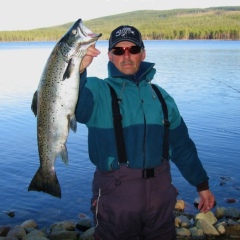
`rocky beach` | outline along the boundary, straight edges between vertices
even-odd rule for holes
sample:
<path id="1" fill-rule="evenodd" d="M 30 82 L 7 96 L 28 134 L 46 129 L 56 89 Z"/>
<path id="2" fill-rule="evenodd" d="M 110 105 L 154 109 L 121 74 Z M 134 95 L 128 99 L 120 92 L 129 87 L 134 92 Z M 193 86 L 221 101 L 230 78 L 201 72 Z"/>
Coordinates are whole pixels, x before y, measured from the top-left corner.
<path id="1" fill-rule="evenodd" d="M 175 226 L 177 237 L 177 239 L 190 240 L 195 240 L 203 239 L 201 240 L 214 239 L 225 240 L 236 239 L 240 240 L 240 210 L 232 207 L 215 207 L 215 211 L 210 211 L 206 214 L 202 213 L 198 213 L 195 215 L 189 214 L 184 212 L 184 201 L 178 200 L 176 204 L 174 213 L 175 215 Z M 80 214 L 78 219 L 76 221 L 72 220 L 68 220 L 54 223 L 49 226 L 44 226 L 40 230 L 36 219 L 29 219 L 14 226 L 4 225 L 0 226 L 0 240 L 74 240 L 93 240 L 94 227 L 92 223 L 92 219 L 88 217 L 84 214 Z M 14 217 L 14 212 L 8 212 L 9 217 Z"/>

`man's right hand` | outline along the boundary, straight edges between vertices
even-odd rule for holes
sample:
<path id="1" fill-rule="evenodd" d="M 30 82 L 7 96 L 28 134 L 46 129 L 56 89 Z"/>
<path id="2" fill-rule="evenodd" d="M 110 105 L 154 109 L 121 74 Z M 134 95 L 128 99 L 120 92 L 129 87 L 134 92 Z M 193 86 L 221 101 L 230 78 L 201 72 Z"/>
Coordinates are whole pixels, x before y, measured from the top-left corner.
<path id="1" fill-rule="evenodd" d="M 91 45 L 93 46 L 90 46 L 87 50 L 86 54 L 82 60 L 81 64 L 80 65 L 80 73 L 82 73 L 91 63 L 93 59 L 93 57 L 97 57 L 100 53 L 100 51 L 99 50 L 95 48 L 95 45 Z"/>

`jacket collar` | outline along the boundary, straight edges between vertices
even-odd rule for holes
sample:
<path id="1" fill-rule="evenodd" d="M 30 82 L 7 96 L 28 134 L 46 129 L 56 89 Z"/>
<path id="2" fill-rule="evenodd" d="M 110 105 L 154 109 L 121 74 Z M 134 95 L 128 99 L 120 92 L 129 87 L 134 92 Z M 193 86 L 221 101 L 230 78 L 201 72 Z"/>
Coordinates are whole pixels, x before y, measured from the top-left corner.
<path id="1" fill-rule="evenodd" d="M 141 62 L 141 64 L 139 70 L 136 74 L 132 75 L 126 75 L 120 72 L 110 60 L 108 63 L 108 74 L 109 78 L 120 78 L 127 79 L 134 82 L 139 83 L 139 82 L 144 80 L 151 81 L 153 78 L 156 72 L 157 71 L 153 68 L 155 64 L 154 63 L 146 62 Z"/>

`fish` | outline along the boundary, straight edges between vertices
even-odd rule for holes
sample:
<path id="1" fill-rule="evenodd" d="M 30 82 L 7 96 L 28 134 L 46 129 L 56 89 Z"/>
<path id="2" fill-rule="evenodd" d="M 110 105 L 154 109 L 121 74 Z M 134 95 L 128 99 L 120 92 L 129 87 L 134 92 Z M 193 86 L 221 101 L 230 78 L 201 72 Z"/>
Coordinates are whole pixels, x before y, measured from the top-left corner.
<path id="1" fill-rule="evenodd" d="M 88 47 L 96 43 L 102 35 L 94 33 L 84 25 L 80 17 L 62 37 L 56 44 L 49 56 L 45 65 L 36 91 L 33 96 L 31 108 L 37 120 L 37 141 L 40 164 L 28 187 L 28 191 L 37 191 L 46 193 L 61 199 L 61 187 L 57 177 L 56 171 L 54 166 L 57 158 L 59 158 L 66 164 L 68 164 L 68 154 L 66 144 L 70 129 L 77 132 L 77 124 L 75 116 L 75 109 L 79 95 L 80 77 L 79 71 L 81 62 L 87 51 Z"/>

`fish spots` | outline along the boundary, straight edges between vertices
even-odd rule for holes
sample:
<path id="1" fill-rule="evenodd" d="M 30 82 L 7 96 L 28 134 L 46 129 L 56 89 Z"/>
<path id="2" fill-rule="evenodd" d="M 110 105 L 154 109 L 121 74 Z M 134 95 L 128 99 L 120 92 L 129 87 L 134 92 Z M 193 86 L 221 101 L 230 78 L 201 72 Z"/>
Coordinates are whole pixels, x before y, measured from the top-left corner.
<path id="1" fill-rule="evenodd" d="M 78 20 L 56 45 L 49 57 L 46 64 L 39 84 L 37 109 L 38 146 L 40 161 L 40 166 L 29 186 L 28 190 L 41 191 L 45 192 L 57 197 L 61 198 L 61 189 L 53 165 L 56 159 L 59 155 L 66 164 L 68 161 L 67 149 L 65 145 L 69 131 L 69 121 L 70 117 L 69 112 L 72 113 L 75 111 L 75 104 L 78 96 L 79 84 L 79 67 L 82 59 L 86 52 L 84 49 L 95 43 L 102 34 L 93 34 L 85 36 L 82 32 L 82 28 L 83 28 L 81 20 Z M 72 119 L 72 129 L 76 131 L 76 120 Z M 84 44 L 84 48 L 80 47 L 83 42 Z M 71 81 L 68 80 L 71 75 Z M 65 79 L 67 81 L 61 81 Z"/>

